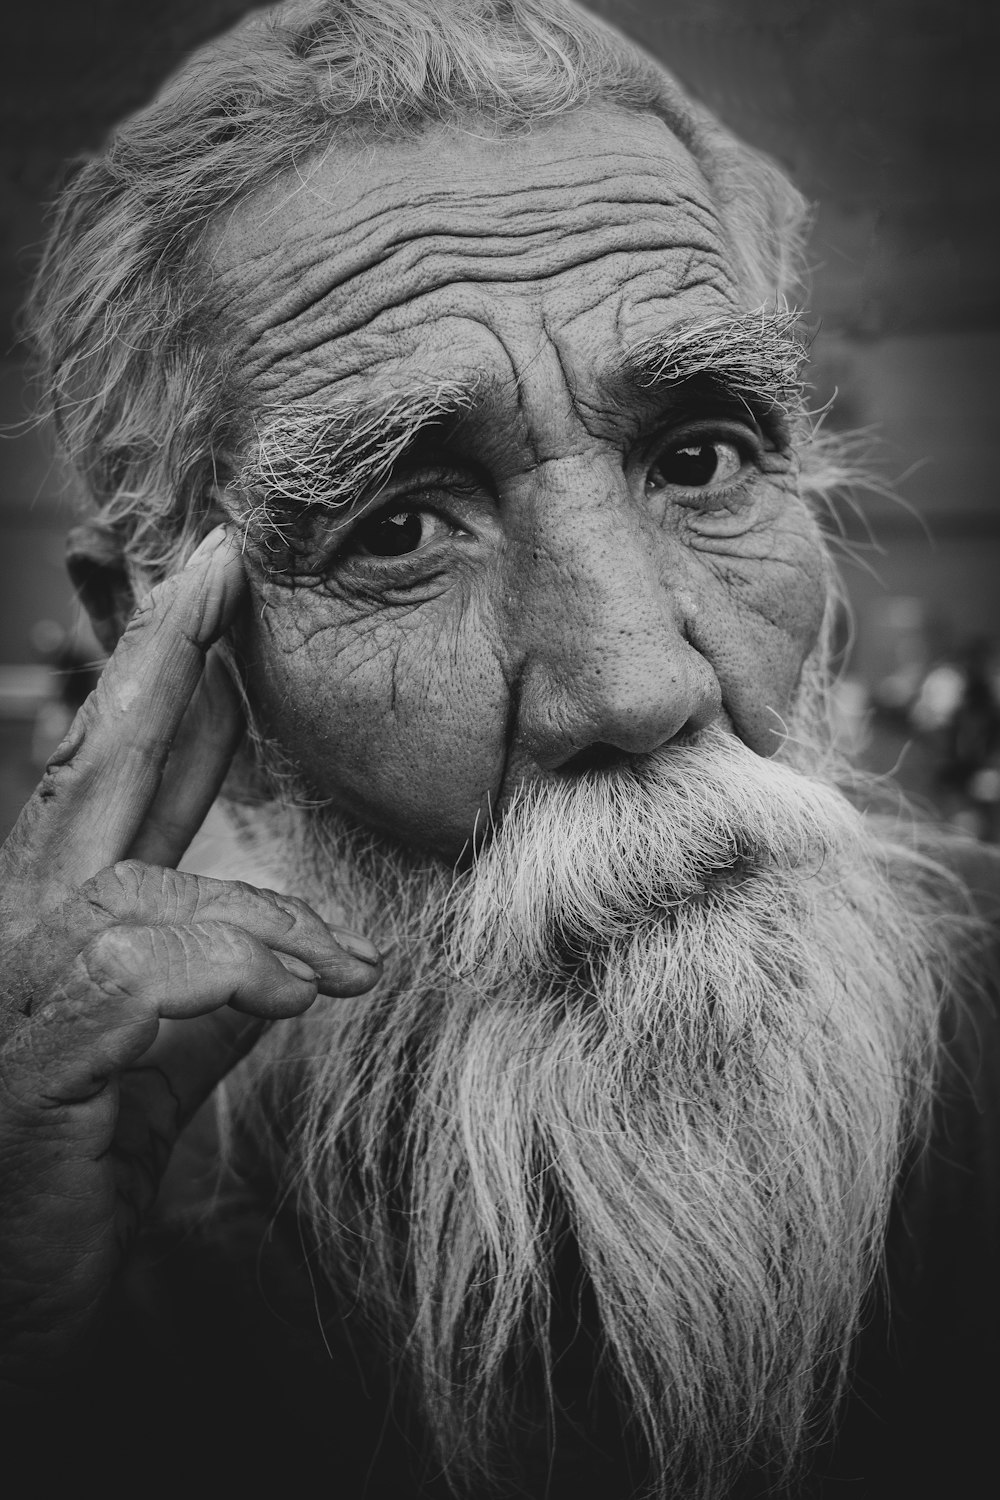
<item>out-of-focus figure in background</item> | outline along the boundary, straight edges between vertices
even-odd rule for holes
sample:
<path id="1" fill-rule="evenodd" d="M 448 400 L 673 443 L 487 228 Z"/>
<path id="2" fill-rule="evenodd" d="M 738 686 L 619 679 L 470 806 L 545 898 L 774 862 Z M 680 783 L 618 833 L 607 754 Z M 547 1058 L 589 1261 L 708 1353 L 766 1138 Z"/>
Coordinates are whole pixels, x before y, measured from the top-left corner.
<path id="1" fill-rule="evenodd" d="M 996 842 L 1000 833 L 1000 653 L 996 642 L 981 636 L 970 641 L 954 660 L 940 662 L 927 673 L 909 710 L 911 726 L 930 745 L 935 769 L 935 792 L 944 815 L 957 827 L 983 841 Z"/>

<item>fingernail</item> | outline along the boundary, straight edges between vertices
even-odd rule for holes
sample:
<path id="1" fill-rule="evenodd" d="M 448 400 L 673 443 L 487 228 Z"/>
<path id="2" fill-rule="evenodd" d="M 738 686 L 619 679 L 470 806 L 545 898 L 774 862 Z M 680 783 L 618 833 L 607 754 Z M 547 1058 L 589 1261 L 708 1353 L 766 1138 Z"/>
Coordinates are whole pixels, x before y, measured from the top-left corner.
<path id="1" fill-rule="evenodd" d="M 336 939 L 338 946 L 359 960 L 368 964 L 376 965 L 382 960 L 379 951 L 373 944 L 363 937 L 353 933 L 341 931 L 335 931 L 334 935 Z"/>
<path id="2" fill-rule="evenodd" d="M 185 566 L 190 567 L 198 564 L 214 553 L 226 538 L 229 530 L 225 524 L 220 524 L 205 536 L 189 557 Z"/>
<path id="3" fill-rule="evenodd" d="M 319 979 L 313 968 L 293 956 L 277 951 L 275 955 L 281 963 L 293 976 L 318 985 Z"/>

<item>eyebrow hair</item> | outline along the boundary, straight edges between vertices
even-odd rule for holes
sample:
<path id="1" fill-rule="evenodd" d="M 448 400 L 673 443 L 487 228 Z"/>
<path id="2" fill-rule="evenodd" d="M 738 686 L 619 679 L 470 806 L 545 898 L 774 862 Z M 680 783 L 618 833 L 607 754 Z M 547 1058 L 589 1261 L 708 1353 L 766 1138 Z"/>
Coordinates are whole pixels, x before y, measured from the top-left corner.
<path id="1" fill-rule="evenodd" d="M 255 448 L 229 487 L 245 537 L 272 553 L 303 551 L 302 542 L 318 512 L 328 519 L 331 513 L 346 512 L 361 496 L 376 491 L 387 480 L 398 461 L 425 429 L 470 408 L 473 397 L 468 386 L 436 381 L 424 386 L 412 386 L 380 398 L 366 395 L 328 399 L 321 405 L 303 404 L 278 408 L 258 422 Z"/>
<path id="2" fill-rule="evenodd" d="M 342 526 L 358 498 L 376 493 L 423 431 L 473 407 L 475 384 L 431 380 L 397 389 L 387 396 L 362 394 L 276 408 L 259 422 L 255 447 L 229 488 L 245 538 L 275 558 L 306 554 L 319 520 L 329 535 L 332 515 L 343 514 Z M 798 313 L 763 310 L 691 324 L 643 339 L 626 352 L 609 373 L 609 384 L 633 390 L 675 389 L 704 378 L 719 392 L 748 406 L 754 415 L 789 418 L 804 410 L 800 371 L 807 351 L 797 332 Z"/>
<path id="3" fill-rule="evenodd" d="M 703 322 L 662 335 L 654 335 L 637 343 L 617 366 L 616 379 L 643 389 L 675 388 L 702 378 L 721 391 L 748 405 L 754 411 L 768 416 L 793 417 L 803 412 L 802 368 L 808 355 L 806 346 L 798 332 L 799 314 L 793 311 L 772 312 L 765 309 Z"/>

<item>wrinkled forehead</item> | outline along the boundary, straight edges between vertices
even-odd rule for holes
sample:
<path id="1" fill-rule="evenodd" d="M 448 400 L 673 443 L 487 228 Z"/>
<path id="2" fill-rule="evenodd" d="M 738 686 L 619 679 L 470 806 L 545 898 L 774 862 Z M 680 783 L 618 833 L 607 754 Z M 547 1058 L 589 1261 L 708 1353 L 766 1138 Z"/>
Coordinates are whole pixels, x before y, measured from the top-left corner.
<path id="1" fill-rule="evenodd" d="M 552 342 L 581 382 L 593 381 L 624 347 L 689 324 L 741 310 L 740 290 L 720 211 L 696 162 L 659 118 L 614 107 L 594 107 L 539 124 L 530 134 L 497 139 L 454 126 L 428 126 L 416 140 L 360 146 L 339 143 L 244 201 L 213 227 L 206 248 L 227 338 L 251 388 L 266 402 L 313 401 L 378 376 L 405 385 L 413 375 L 453 379 L 508 372 L 518 381 L 540 339 Z"/>

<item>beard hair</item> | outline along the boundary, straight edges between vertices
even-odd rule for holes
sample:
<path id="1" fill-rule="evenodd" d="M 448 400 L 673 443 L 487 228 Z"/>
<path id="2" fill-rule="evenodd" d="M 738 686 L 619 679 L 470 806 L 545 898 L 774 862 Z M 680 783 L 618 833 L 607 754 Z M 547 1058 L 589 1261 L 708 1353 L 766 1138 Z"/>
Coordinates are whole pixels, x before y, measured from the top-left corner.
<path id="1" fill-rule="evenodd" d="M 373 938 L 386 956 L 384 980 L 371 995 L 327 1004 L 275 1030 L 248 1069 L 246 1116 L 264 1143 L 286 1129 L 283 1166 L 327 1276 L 375 1322 L 415 1379 L 439 1456 L 456 1488 L 479 1494 L 519 1483 L 509 1463 L 531 1425 L 551 1433 L 560 1399 L 554 1263 L 570 1242 L 598 1325 L 595 1354 L 650 1461 L 651 1493 L 702 1500 L 719 1495 L 751 1464 L 785 1480 L 833 1421 L 866 1295 L 878 1271 L 893 1189 L 928 1116 L 937 1022 L 949 946 L 945 906 L 929 860 L 897 843 L 821 778 L 753 754 L 732 736 L 713 729 L 613 771 L 540 781 L 516 795 L 491 838 L 462 873 L 358 831 L 328 812 L 278 813 L 256 835 L 287 874 L 277 882 Z"/>

